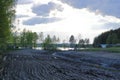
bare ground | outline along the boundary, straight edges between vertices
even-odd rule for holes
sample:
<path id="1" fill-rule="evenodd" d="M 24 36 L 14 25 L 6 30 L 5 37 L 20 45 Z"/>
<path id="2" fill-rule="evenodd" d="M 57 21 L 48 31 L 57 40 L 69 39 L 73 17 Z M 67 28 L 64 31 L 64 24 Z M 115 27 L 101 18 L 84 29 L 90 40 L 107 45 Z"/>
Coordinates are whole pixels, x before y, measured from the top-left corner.
<path id="1" fill-rule="evenodd" d="M 53 53 L 45 51 L 33 50 L 18 50 L 20 51 L 11 52 L 5 55 L 4 58 L 4 67 L 2 72 L 1 73 L 1 80 L 120 80 L 120 54 L 103 52 L 76 52 L 72 51 L 60 52 L 55 52 Z"/>

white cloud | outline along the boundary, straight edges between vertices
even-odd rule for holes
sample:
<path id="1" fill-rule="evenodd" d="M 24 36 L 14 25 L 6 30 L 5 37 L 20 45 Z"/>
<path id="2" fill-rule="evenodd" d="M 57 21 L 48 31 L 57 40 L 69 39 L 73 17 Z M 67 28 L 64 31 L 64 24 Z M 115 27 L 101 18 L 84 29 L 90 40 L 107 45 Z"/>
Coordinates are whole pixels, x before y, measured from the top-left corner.
<path id="1" fill-rule="evenodd" d="M 32 8 L 33 4 L 24 4 L 22 5 L 17 5 L 16 10 L 16 15 L 27 15 L 31 17 L 31 16 L 35 16 L 37 14 L 32 13 L 31 6 Z"/>
<path id="2" fill-rule="evenodd" d="M 73 34 L 77 36 L 77 34 L 81 33 L 84 37 L 87 37 L 91 39 L 91 43 L 93 40 L 93 38 L 102 32 L 103 32 L 109 29 L 105 29 L 101 26 L 103 26 L 107 23 L 108 24 L 112 22 L 113 23 L 118 23 L 118 24 L 120 23 L 120 19 L 117 18 L 113 16 L 104 16 L 97 10 L 96 12 L 92 12 L 87 9 L 88 8 L 79 9 L 71 7 L 71 6 L 61 2 L 57 0 L 34 0 L 34 3 L 32 4 L 22 5 L 18 5 L 17 9 L 17 13 L 15 14 L 20 15 L 26 15 L 26 14 L 30 16 L 27 18 L 23 18 L 19 19 L 21 20 L 19 27 L 20 25 L 22 29 L 25 28 L 33 31 L 40 32 L 50 32 L 52 33 L 50 34 L 55 34 L 51 32 L 55 32 L 60 33 L 65 33 L 70 35 Z M 24 25 L 21 23 L 25 20 L 27 20 L 33 17 L 33 18 L 36 17 L 40 17 L 38 16 L 32 12 L 32 7 L 35 5 L 42 4 L 46 4 L 50 2 L 50 1 L 55 2 L 53 3 L 60 4 L 62 6 L 63 10 L 62 11 L 56 10 L 58 9 L 51 10 L 48 16 L 52 18 L 53 17 L 60 18 L 63 20 L 51 23 L 41 24 L 37 24 L 33 26 Z M 95 28 L 96 28 L 97 26 L 97 29 L 92 29 Z M 99 29 L 101 30 L 98 30 Z"/>

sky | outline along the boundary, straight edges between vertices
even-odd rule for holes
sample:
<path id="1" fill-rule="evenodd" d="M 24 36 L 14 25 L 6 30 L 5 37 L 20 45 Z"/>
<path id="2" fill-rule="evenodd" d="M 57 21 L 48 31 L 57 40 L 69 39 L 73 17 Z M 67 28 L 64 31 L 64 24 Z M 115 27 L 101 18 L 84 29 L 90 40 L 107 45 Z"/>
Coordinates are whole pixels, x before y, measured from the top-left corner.
<path id="1" fill-rule="evenodd" d="M 16 16 L 15 25 L 16 25 L 18 29 L 22 31 L 25 28 L 34 32 L 41 33 L 39 32 L 44 32 L 46 36 L 46 34 L 55 35 L 60 37 L 61 41 L 64 40 L 69 41 L 69 37 L 72 35 L 74 35 L 76 39 L 78 38 L 79 34 L 81 34 L 81 38 L 89 38 L 91 43 L 93 42 L 94 38 L 103 32 L 113 29 L 115 29 L 120 28 L 120 4 L 120 0 L 18 0 L 16 7 Z"/>

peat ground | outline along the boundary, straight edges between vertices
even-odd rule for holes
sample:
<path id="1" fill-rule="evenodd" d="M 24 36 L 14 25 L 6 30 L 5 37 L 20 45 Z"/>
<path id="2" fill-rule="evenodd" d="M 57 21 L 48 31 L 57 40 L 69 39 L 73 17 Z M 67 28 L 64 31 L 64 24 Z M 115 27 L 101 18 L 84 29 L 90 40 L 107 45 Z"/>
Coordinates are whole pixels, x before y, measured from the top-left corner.
<path id="1" fill-rule="evenodd" d="M 120 80 L 120 54 L 116 53 L 98 52 L 77 52 L 73 51 L 57 52 L 52 53 L 47 51 L 33 50 L 28 49 L 26 50 L 20 50 L 12 52 L 10 52 L 4 55 L 4 59 L 3 60 L 4 66 L 2 71 L 1 72 L 1 80 Z"/>

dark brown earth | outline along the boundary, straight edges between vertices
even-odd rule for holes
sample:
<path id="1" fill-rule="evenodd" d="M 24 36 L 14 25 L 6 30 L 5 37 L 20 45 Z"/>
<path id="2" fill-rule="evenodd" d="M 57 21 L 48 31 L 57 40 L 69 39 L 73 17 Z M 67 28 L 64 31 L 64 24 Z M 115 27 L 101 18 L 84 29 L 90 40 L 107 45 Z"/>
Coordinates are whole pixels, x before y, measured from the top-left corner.
<path id="1" fill-rule="evenodd" d="M 77 52 L 73 51 L 59 52 L 51 52 L 36 50 L 19 50 L 17 51 L 11 52 L 5 55 L 3 61 L 4 65 L 3 70 L 1 73 L 1 80 L 120 80 L 120 54 L 118 53 L 97 52 Z"/>

